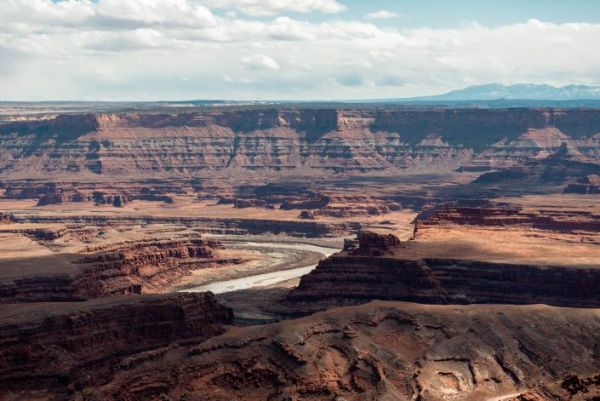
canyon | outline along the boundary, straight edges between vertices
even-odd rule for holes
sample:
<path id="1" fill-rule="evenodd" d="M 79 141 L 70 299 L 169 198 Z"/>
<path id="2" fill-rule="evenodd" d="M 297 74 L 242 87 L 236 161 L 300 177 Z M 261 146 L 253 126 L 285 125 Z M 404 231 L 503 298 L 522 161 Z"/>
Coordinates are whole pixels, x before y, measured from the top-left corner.
<path id="1" fill-rule="evenodd" d="M 598 340 L 600 233 L 600 110 L 536 108 L 485 109 L 412 107 L 381 105 L 241 105 L 179 108 L 162 105 L 98 110 L 81 105 L 72 111 L 52 112 L 41 108 L 0 110 L 0 301 L 0 400 L 96 401 L 105 400 L 207 401 L 211 400 L 330 401 L 377 400 L 466 401 L 594 401 L 600 394 Z"/>
<path id="2" fill-rule="evenodd" d="M 597 203 L 592 200 L 588 205 L 589 209 L 559 205 L 547 206 L 542 210 L 518 203 L 521 199 L 511 199 L 512 203 L 506 202 L 477 205 L 445 205 L 425 211 L 416 217 L 414 235 L 411 240 L 401 241 L 389 234 L 362 232 L 355 244 L 347 243 L 345 250 L 321 262 L 316 269 L 302 278 L 298 287 L 290 292 L 286 300 L 294 305 L 301 304 L 306 311 L 332 305 L 342 305 L 376 299 L 383 299 L 445 304 L 542 304 L 598 308 L 600 303 L 595 290 L 600 278 L 598 267 L 600 215 Z"/>
<path id="3" fill-rule="evenodd" d="M 18 393 L 24 389 L 28 399 L 35 396 L 37 388 L 41 394 L 45 388 L 49 394 L 56 391 L 58 397 L 64 397 L 82 388 L 99 384 L 110 376 L 115 364 L 124 368 L 143 362 L 138 354 L 146 352 L 148 361 L 176 340 L 202 339 L 224 332 L 225 326 L 232 323 L 232 311 L 216 302 L 211 293 L 171 296 L 150 296 L 121 298 L 117 297 L 78 303 L 24 304 L 9 307 L 0 305 L 0 314 L 2 318 L 0 348 L 1 362 L 0 397 L 6 397 L 11 393 Z"/>
<path id="4" fill-rule="evenodd" d="M 600 157 L 600 133 L 597 129 L 600 118 L 598 110 L 522 109 L 486 110 L 470 109 L 432 110 L 372 107 L 352 109 L 318 108 L 240 109 L 214 109 L 177 113 L 163 113 L 63 114 L 42 119 L 0 124 L 0 178 L 51 178 L 59 174 L 79 180 L 97 180 L 101 177 L 120 177 L 124 174 L 139 178 L 172 177 L 205 177 L 229 171 L 234 175 L 244 170 L 249 177 L 258 177 L 262 174 L 288 175 L 373 173 L 390 170 L 439 171 L 445 169 L 461 168 L 478 170 L 509 166 L 527 160 L 542 158 L 551 154 L 565 142 L 576 148 L 586 157 L 597 163 Z"/>

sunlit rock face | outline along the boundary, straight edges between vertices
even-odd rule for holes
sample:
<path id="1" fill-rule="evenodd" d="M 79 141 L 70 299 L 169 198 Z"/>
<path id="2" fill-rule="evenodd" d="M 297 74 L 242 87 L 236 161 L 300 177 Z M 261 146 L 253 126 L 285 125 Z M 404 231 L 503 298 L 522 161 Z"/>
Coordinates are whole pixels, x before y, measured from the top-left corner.
<path id="1" fill-rule="evenodd" d="M 517 165 L 547 156 L 557 150 L 563 143 L 567 143 L 592 162 L 600 160 L 600 112 L 595 110 L 512 109 L 502 110 L 416 110 L 357 108 L 351 109 L 274 108 L 243 110 L 209 110 L 178 114 L 142 113 L 60 115 L 49 119 L 10 123 L 0 126 L 0 174 L 6 178 L 47 177 L 60 173 L 67 177 L 92 178 L 107 177 L 208 176 L 226 172 L 248 172 L 276 174 L 361 174 L 410 171 L 446 171 L 459 168 L 478 171 Z"/>

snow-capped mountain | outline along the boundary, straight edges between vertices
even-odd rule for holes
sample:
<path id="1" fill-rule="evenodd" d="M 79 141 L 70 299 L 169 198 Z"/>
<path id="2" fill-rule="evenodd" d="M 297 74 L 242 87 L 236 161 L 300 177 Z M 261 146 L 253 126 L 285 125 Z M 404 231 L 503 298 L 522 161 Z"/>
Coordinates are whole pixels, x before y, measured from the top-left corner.
<path id="1" fill-rule="evenodd" d="M 495 83 L 491 84 L 473 86 L 439 95 L 415 98 L 414 100 L 449 101 L 493 100 L 503 99 L 512 100 L 551 100 L 555 101 L 570 100 L 600 100 L 600 86 L 571 85 L 560 87 L 556 87 L 545 84 L 527 84 L 505 85 Z"/>

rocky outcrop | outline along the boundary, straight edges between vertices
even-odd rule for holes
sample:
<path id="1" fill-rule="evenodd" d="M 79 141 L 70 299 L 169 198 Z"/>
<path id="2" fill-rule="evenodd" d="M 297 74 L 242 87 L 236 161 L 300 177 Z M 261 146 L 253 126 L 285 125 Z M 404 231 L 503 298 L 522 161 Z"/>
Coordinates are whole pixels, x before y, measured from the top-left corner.
<path id="1" fill-rule="evenodd" d="M 529 304 L 543 303 L 561 306 L 600 307 L 600 300 L 593 288 L 600 283 L 600 269 L 595 265 L 580 266 L 576 258 L 572 265 L 551 266 L 546 262 L 523 261 L 502 263 L 485 259 L 495 257 L 475 253 L 463 255 L 464 260 L 442 254 L 431 256 L 429 251 L 437 247 L 444 247 L 443 243 L 411 241 L 403 243 L 391 234 L 364 231 L 359 234 L 357 241 L 346 241 L 343 251 L 320 262 L 316 269 L 301 278 L 300 285 L 289 293 L 286 301 L 293 305 L 289 310 L 298 310 L 297 304 L 304 304 L 303 310 L 321 309 L 330 305 L 363 302 L 374 299 L 384 299 L 431 303 L 484 303 Z M 494 236 L 494 230 L 527 230 L 534 236 L 542 230 L 551 236 L 564 234 L 573 236 L 579 242 L 586 235 L 592 238 L 600 231 L 600 216 L 592 212 L 562 207 L 539 210 L 504 204 L 467 202 L 433 208 L 419 215 L 415 222 L 415 239 L 437 238 L 447 230 L 488 229 L 487 235 Z M 461 238 L 457 237 L 452 246 L 460 246 Z M 477 249 L 477 244 L 473 244 L 471 249 Z"/>
<path id="2" fill-rule="evenodd" d="M 51 182 L 52 183 L 44 183 L 36 184 L 26 181 L 19 183 L 7 183 L 4 196 L 9 199 L 31 199 L 40 198 L 46 196 L 51 196 L 64 191 L 59 184 Z"/>
<path id="3" fill-rule="evenodd" d="M 564 193 L 583 194 L 600 194 L 600 175 L 589 175 L 579 179 L 574 183 L 569 185 L 564 189 Z"/>
<path id="4" fill-rule="evenodd" d="M 180 194 L 183 190 L 178 186 L 170 186 L 168 182 L 154 183 L 158 188 L 148 188 L 143 182 L 129 183 L 113 183 L 106 185 L 90 182 L 85 183 L 42 182 L 27 180 L 19 180 L 8 183 L 4 197 L 10 199 L 38 199 L 37 206 L 55 205 L 70 202 L 92 202 L 96 205 L 108 205 L 117 207 L 124 206 L 128 201 L 139 200 L 157 202 L 174 203 L 173 194 Z"/>
<path id="5" fill-rule="evenodd" d="M 494 169 L 501 169 L 524 165 L 531 161 L 543 159 L 557 152 L 563 144 L 567 144 L 578 152 L 582 158 L 584 155 L 578 150 L 579 146 L 583 147 L 588 154 L 590 160 L 600 158 L 600 149 L 592 149 L 596 146 L 589 146 L 590 139 L 574 139 L 569 137 L 555 127 L 549 127 L 540 129 L 530 129 L 515 139 L 514 140 L 504 139 L 494 144 L 476 156 L 473 160 L 461 167 L 462 170 L 469 171 L 482 171 Z"/>
<path id="6" fill-rule="evenodd" d="M 320 216 L 339 218 L 347 218 L 351 217 L 383 215 L 389 213 L 393 210 L 398 210 L 402 207 L 395 202 L 387 199 L 379 199 L 368 195 L 360 196 L 332 196 L 312 194 L 308 194 L 304 196 L 298 195 L 293 191 L 289 194 L 280 194 L 276 195 L 268 194 L 259 194 L 252 196 L 230 197 L 224 197 L 219 199 L 218 204 L 232 204 L 237 208 L 267 208 L 271 209 L 278 208 L 282 210 L 300 210 L 304 209 L 310 211 L 313 217 Z"/>
<path id="7" fill-rule="evenodd" d="M 73 260 L 73 270 L 70 274 L 44 275 L 41 271 L 39 276 L 7 278 L 0 281 L 0 303 L 53 302 L 68 302 L 119 295 L 161 293 L 193 270 L 214 267 L 226 261 L 218 259 L 217 250 L 223 246 L 217 241 L 198 239 L 188 240 L 154 240 L 138 241 L 100 249 L 87 249 L 87 256 Z"/>
<path id="8" fill-rule="evenodd" d="M 400 245 L 400 241 L 395 235 L 391 234 L 383 234 L 376 232 L 371 231 L 361 230 L 358 235 L 358 239 L 359 247 L 364 250 L 377 249 L 388 249 Z"/>
<path id="9" fill-rule="evenodd" d="M 540 388 L 527 390 L 513 397 L 505 398 L 506 401 L 552 401 L 556 400 L 587 401 L 592 401 L 597 400 L 600 396 L 600 375 L 581 376 L 573 374 L 555 383 L 546 383 L 541 385 Z"/>
<path id="10" fill-rule="evenodd" d="M 102 385 L 87 385 L 69 399 L 97 401 L 126 400 L 158 401 L 171 399 L 209 401 L 315 400 L 320 401 L 406 400 L 417 399 L 425 401 L 452 400 L 460 401 L 501 399 L 567 380 L 571 388 L 579 388 L 579 384 L 569 378 L 575 375 L 583 380 L 596 376 L 600 366 L 596 357 L 600 331 L 598 311 L 555 308 L 544 306 L 437 306 L 390 302 L 375 302 L 359 307 L 339 308 L 301 319 L 256 327 L 236 328 L 200 344 L 167 349 L 147 356 L 147 362 L 126 368 L 124 362 L 115 367 L 111 379 Z M 27 391 L 11 393 L 26 399 Z"/>
<path id="11" fill-rule="evenodd" d="M 535 193 L 562 192 L 573 184 L 578 183 L 590 176 L 600 174 L 600 165 L 597 160 L 586 157 L 577 149 L 564 141 L 554 153 L 544 158 L 531 161 L 521 164 L 516 164 L 509 168 L 484 174 L 480 176 L 462 191 L 470 191 L 475 190 L 480 192 L 487 189 L 499 193 L 506 194 Z"/>
<path id="12" fill-rule="evenodd" d="M 122 299 L 108 299 L 76 303 L 56 304 L 51 307 L 43 304 L 0 307 L 0 399 L 11 399 L 9 394 L 24 391 L 43 391 L 65 400 L 74 397 L 83 387 L 94 387 L 109 381 L 115 371 L 130 368 L 165 352 L 167 346 L 177 340 L 194 338 L 198 341 L 223 332 L 224 326 L 232 323 L 232 311 L 218 303 L 211 293 L 160 296 L 139 296 Z M 127 357 L 138 354 L 134 359 Z M 26 396 L 19 399 L 32 399 Z"/>
<path id="13" fill-rule="evenodd" d="M 392 248 L 397 248 L 400 244 L 400 240 L 394 234 L 388 233 L 384 233 L 371 230 L 361 230 L 358 234 L 356 240 L 345 240 L 344 250 L 349 251 L 354 255 L 369 255 L 378 256 L 388 252 Z"/>
<path id="14" fill-rule="evenodd" d="M 110 205 L 116 207 L 120 207 L 124 206 L 127 202 L 127 197 L 122 194 L 114 194 L 108 195 L 100 191 L 94 191 L 92 195 L 92 199 L 96 205 Z"/>
<path id="15" fill-rule="evenodd" d="M 72 302 L 83 301 L 88 298 L 83 296 L 73 282 L 73 278 L 66 274 L 55 275 L 27 277 L 0 280 L 0 304 L 11 304 L 37 302 Z"/>
<path id="16" fill-rule="evenodd" d="M 298 287 L 290 292 L 287 298 L 289 302 L 313 304 L 317 310 L 329 305 L 363 302 L 375 299 L 398 300 L 428 303 L 474 304 L 478 303 L 531 304 L 543 303 L 556 306 L 600 307 L 600 297 L 595 289 L 600 283 L 600 270 L 596 268 L 572 268 L 556 266 L 547 266 L 494 263 L 472 260 L 428 259 L 404 259 L 397 257 L 377 257 L 349 255 L 341 253 L 320 262 L 316 269 L 303 277 Z"/>
<path id="17" fill-rule="evenodd" d="M 514 205 L 503 205 L 486 203 L 478 205 L 463 205 L 459 203 L 454 205 L 444 205 L 432 208 L 420 214 L 415 221 L 415 237 L 418 238 L 420 234 L 430 228 L 434 228 L 445 225 L 468 225 L 473 226 L 507 228 L 513 227 L 521 229 L 531 229 L 551 231 L 561 233 L 595 233 L 600 232 L 600 216 L 592 211 L 577 210 L 577 208 L 561 208 L 527 209 Z"/>
<path id="18" fill-rule="evenodd" d="M 81 266 L 81 272 L 74 280 L 73 284 L 81 294 L 89 298 L 120 294 L 136 294 L 160 292 L 194 270 L 215 265 L 216 249 L 223 248 L 218 241 L 195 239 L 177 241 L 139 241 L 131 244 L 103 250 L 78 261 Z"/>
<path id="19" fill-rule="evenodd" d="M 11 223 L 13 218 L 11 214 L 7 213 L 4 213 L 0 212 L 0 224 L 5 223 Z"/>
<path id="20" fill-rule="evenodd" d="M 312 199 L 306 200 L 285 200 L 280 204 L 280 209 L 285 210 L 310 209 L 322 209 L 327 207 L 332 201 L 331 197 L 327 196 L 316 196 Z"/>
<path id="21" fill-rule="evenodd" d="M 194 217 L 189 217 L 138 215 L 123 215 L 119 216 L 101 215 L 75 215 L 55 216 L 31 214 L 20 214 L 13 217 L 14 221 L 20 222 L 43 223 L 74 223 L 98 226 L 117 225 L 160 224 L 171 223 L 194 228 L 199 232 L 226 234 L 265 234 L 270 233 L 277 234 L 284 233 L 291 236 L 314 237 L 333 237 L 345 235 L 354 232 L 360 228 L 362 224 L 353 222 L 341 223 L 331 223 L 312 221 L 263 220 L 259 219 Z"/>
<path id="22" fill-rule="evenodd" d="M 7 178 L 52 177 L 58 173 L 70 178 L 137 178 L 215 176 L 224 171 L 235 175 L 244 172 L 303 175 L 365 174 L 406 170 L 446 172 L 455 168 L 486 169 L 517 164 L 539 158 L 556 149 L 556 142 L 566 140 L 597 164 L 600 153 L 600 113 L 596 110 L 516 109 L 483 109 L 446 110 L 391 108 L 348 108 L 344 109 L 282 108 L 257 109 L 211 109 L 178 114 L 144 113 L 61 115 L 53 119 L 10 123 L 0 127 L 0 174 Z"/>

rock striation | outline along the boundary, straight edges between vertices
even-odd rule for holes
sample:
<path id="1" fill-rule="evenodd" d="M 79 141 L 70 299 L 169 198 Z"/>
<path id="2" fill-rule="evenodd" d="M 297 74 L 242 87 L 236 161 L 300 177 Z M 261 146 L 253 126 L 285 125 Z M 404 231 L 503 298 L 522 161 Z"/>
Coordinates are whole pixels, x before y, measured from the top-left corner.
<path id="1" fill-rule="evenodd" d="M 415 239 L 429 228 L 435 228 L 446 225 L 471 226 L 494 228 L 502 228 L 533 229 L 561 233 L 600 233 L 600 215 L 591 211 L 579 210 L 575 207 L 567 208 L 560 208 L 527 209 L 517 205 L 503 205 L 483 202 L 477 205 L 459 204 L 447 204 L 431 208 L 417 216 L 415 220 Z"/>
<path id="2" fill-rule="evenodd" d="M 224 332 L 224 326 L 232 323 L 233 318 L 231 310 L 219 304 L 211 293 L 158 296 L 142 296 L 97 300 L 77 303 L 45 304 L 25 304 L 0 307 L 0 399 L 10 399 L 10 394 L 17 394 L 23 391 L 55 393 L 56 399 L 71 399 L 84 387 L 101 385 L 109 380 L 114 371 L 129 368 L 159 355 L 175 340 L 196 338 L 200 340 Z M 127 357 L 136 354 L 140 355 L 132 359 Z M 26 396 L 19 399 L 32 399 Z"/>
<path id="3" fill-rule="evenodd" d="M 74 280 L 73 284 L 83 296 L 90 298 L 122 294 L 136 294 L 161 292 L 193 270 L 214 266 L 216 262 L 216 250 L 223 247 L 218 241 L 198 239 L 188 240 L 158 241 L 152 240 L 135 242 L 131 244 L 103 249 L 91 256 L 84 257 L 77 262 L 81 265 L 81 271 Z"/>
<path id="4" fill-rule="evenodd" d="M 350 250 L 352 255 L 374 255 L 376 256 L 381 255 L 387 252 L 392 248 L 397 248 L 400 244 L 400 240 L 394 234 L 388 233 L 384 233 L 365 229 L 360 231 L 357 236 L 356 240 L 346 240 L 344 248 L 346 250 Z"/>
<path id="5" fill-rule="evenodd" d="M 288 220 L 267 220 L 251 218 L 222 218 L 175 216 L 131 215 L 121 215 L 113 216 L 109 214 L 101 215 L 69 215 L 59 216 L 32 214 L 13 215 L 13 221 L 24 223 L 61 223 L 93 225 L 98 227 L 122 225 L 151 224 L 176 224 L 189 227 L 193 227 L 200 232 L 226 234 L 264 234 L 271 233 L 275 234 L 284 233 L 291 236 L 322 237 L 332 237 L 344 235 L 355 231 L 361 227 L 361 223 L 353 222 L 327 222 Z"/>
<path id="6" fill-rule="evenodd" d="M 60 115 L 52 119 L 8 123 L 0 126 L 0 175 L 4 178 L 52 178 L 57 174 L 74 179 L 89 178 L 136 178 L 218 176 L 221 171 L 308 175 L 345 173 L 367 174 L 385 171 L 446 171 L 462 167 L 473 170 L 482 170 L 510 166 L 537 159 L 554 151 L 561 142 L 568 142 L 596 164 L 600 157 L 600 111 L 581 109 L 471 109 L 339 108 L 283 108 L 228 109 L 205 109 L 181 114 L 153 113 L 84 114 Z"/>
<path id="7" fill-rule="evenodd" d="M 72 273 L 7 278 L 0 281 L 0 303 L 55 302 L 70 302 L 110 296 L 155 293 L 163 292 L 193 270 L 217 266 L 225 260 L 218 259 L 217 250 L 223 246 L 217 241 L 197 239 L 187 240 L 152 240 L 140 241 L 99 249 L 88 249 L 88 256 L 74 259 Z"/>
<path id="8" fill-rule="evenodd" d="M 485 238 L 476 238 L 476 242 L 466 242 L 466 237 L 452 237 L 450 243 L 443 242 L 443 236 L 453 229 L 455 232 L 484 229 L 488 231 L 476 231 L 475 237 L 523 231 L 523 238 L 548 236 L 550 241 L 568 241 L 562 244 L 574 253 L 573 244 L 589 241 L 592 247 L 600 229 L 600 216 L 592 211 L 576 210 L 563 207 L 537 210 L 513 205 L 487 203 L 482 205 L 449 205 L 433 208 L 421 214 L 415 221 L 415 240 L 401 243 L 391 234 L 368 232 L 359 235 L 357 242 L 345 242 L 345 250 L 320 262 L 314 270 L 302 277 L 299 285 L 289 293 L 282 307 L 283 312 L 301 309 L 306 311 L 322 309 L 328 306 L 360 303 L 375 299 L 397 300 L 439 304 L 476 304 L 489 303 L 512 304 L 542 304 L 600 308 L 600 299 L 594 289 L 600 282 L 600 269 L 593 263 L 582 264 L 591 254 L 572 255 L 573 259 L 554 264 L 539 254 L 536 261 L 527 256 L 510 258 L 511 253 L 484 250 Z M 506 239 L 518 241 L 520 237 L 514 236 Z M 556 247 L 562 242 L 550 242 Z"/>
<path id="9" fill-rule="evenodd" d="M 579 179 L 574 183 L 569 185 L 564 189 L 564 193 L 583 194 L 600 194 L 600 175 L 593 174 Z"/>
<path id="10" fill-rule="evenodd" d="M 497 193 L 510 194 L 522 193 L 525 187 L 528 193 L 569 192 L 572 185 L 584 182 L 591 176 L 600 175 L 600 166 L 596 160 L 586 157 L 577 149 L 564 141 L 555 152 L 544 158 L 532 160 L 522 164 L 518 164 L 496 171 L 483 174 L 465 188 L 466 192 L 475 189 L 481 192 L 487 189 Z"/>
<path id="11" fill-rule="evenodd" d="M 525 265 L 466 260 L 438 259 L 403 259 L 395 257 L 350 256 L 341 254 L 332 256 L 320 263 L 315 270 L 302 277 L 300 284 L 288 294 L 287 301 L 293 304 L 307 304 L 307 308 L 321 309 L 328 305 L 360 303 L 375 299 L 394 300 L 440 304 L 476 304 L 489 303 L 512 304 L 540 304 L 600 308 L 600 298 L 594 288 L 600 284 L 600 270 L 596 268 L 571 268 L 556 266 Z"/>
<path id="12" fill-rule="evenodd" d="M 0 212 L 0 223 L 11 223 L 13 218 L 11 214 L 5 213 Z"/>
<path id="13" fill-rule="evenodd" d="M 486 400 L 518 394 L 567 380 L 573 388 L 578 388 L 579 382 L 569 378 L 575 376 L 583 379 L 595 376 L 600 368 L 596 350 L 600 331 L 597 311 L 535 306 L 520 307 L 492 305 L 477 305 L 464 307 L 423 305 L 395 302 L 374 302 L 367 305 L 335 309 L 297 320 L 268 325 L 233 329 L 197 345 L 169 349 L 145 363 L 126 369 L 116 369 L 111 379 L 103 385 L 85 387 L 74 400 L 144 400 L 153 401 L 173 399 L 205 401 L 314 400 L 319 401 L 406 400 L 417 399 L 425 401 L 454 400 L 461 401 Z"/>

